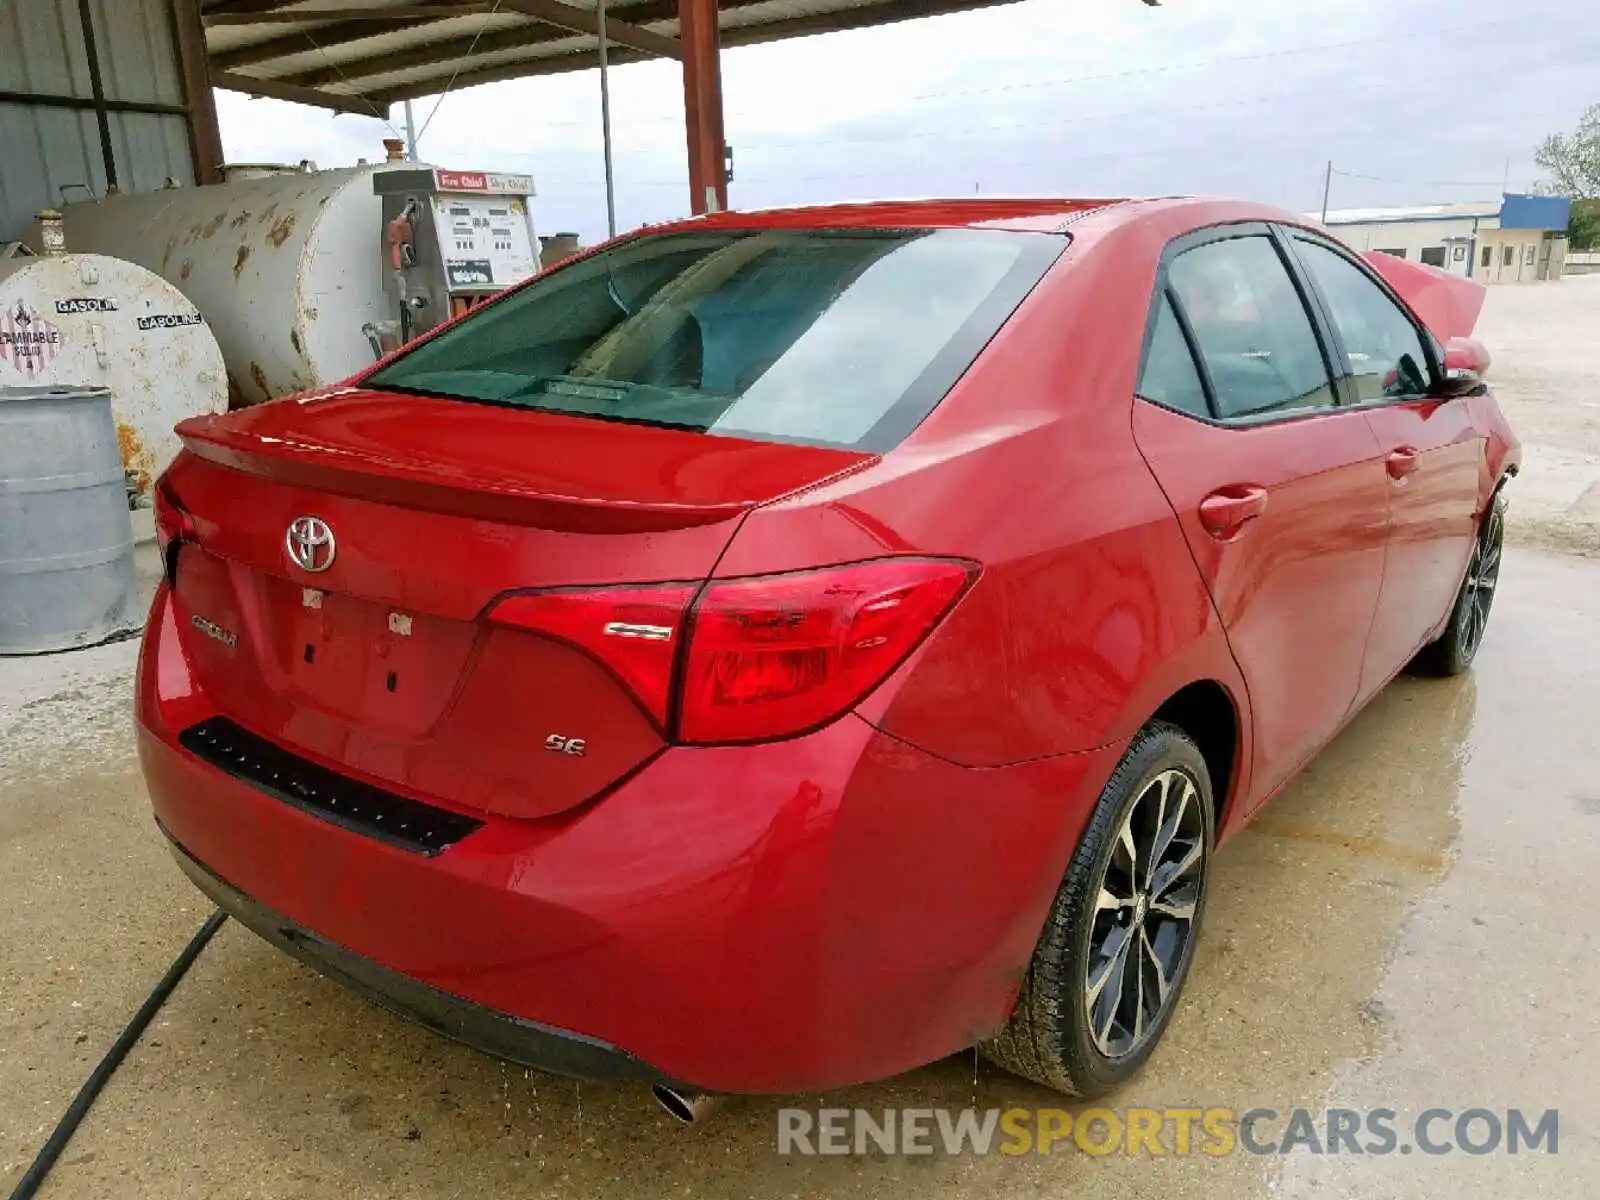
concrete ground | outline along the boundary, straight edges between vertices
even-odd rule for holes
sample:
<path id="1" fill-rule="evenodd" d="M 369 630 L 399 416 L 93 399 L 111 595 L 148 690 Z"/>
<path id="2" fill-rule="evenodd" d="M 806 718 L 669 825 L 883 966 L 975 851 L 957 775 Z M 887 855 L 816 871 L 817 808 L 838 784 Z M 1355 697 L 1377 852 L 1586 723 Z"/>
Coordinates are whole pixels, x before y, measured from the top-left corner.
<path id="1" fill-rule="evenodd" d="M 1476 331 L 1495 359 L 1488 378 L 1525 447 L 1524 468 L 1513 493 L 1507 529 L 1515 540 L 1600 557 L 1600 275 L 1566 278 L 1557 284 L 1491 287 Z"/>
<path id="2" fill-rule="evenodd" d="M 736 1101 L 701 1128 L 676 1127 L 638 1087 L 575 1084 L 509 1067 L 390 1017 L 297 965 L 237 926 L 225 926 L 101 1097 L 43 1191 L 45 1197 L 714 1197 L 1330 1197 L 1592 1197 L 1600 1155 L 1599 993 L 1600 775 L 1588 762 L 1600 692 L 1600 562 L 1546 553 L 1525 543 L 1600 553 L 1600 415 L 1593 331 L 1600 328 L 1600 279 L 1492 291 L 1481 331 L 1498 356 L 1493 378 L 1530 450 L 1512 507 L 1515 536 L 1486 643 L 1471 674 L 1455 681 L 1398 680 L 1218 859 L 1203 941 L 1181 1011 L 1147 1071 L 1113 1105 L 1397 1109 L 1403 1126 L 1426 1108 L 1560 1110 L 1559 1154 L 1410 1156 L 1042 1157 L 784 1157 L 776 1153 L 776 1111 L 783 1106 L 1000 1108 L 1061 1105 L 1059 1098 L 963 1054 L 887 1082 L 822 1097 Z M 151 822 L 133 751 L 128 703 L 135 642 L 68 655 L 0 661 L 0 1192 L 12 1187 L 84 1078 L 209 909 L 168 859 Z"/>
<path id="3" fill-rule="evenodd" d="M 1599 1157 L 1600 944 L 1592 898 L 1600 877 L 1600 777 L 1588 759 L 1600 697 L 1600 563 L 1514 548 L 1477 667 L 1453 681 L 1400 680 L 1386 690 L 1270 809 L 1219 856 L 1202 947 L 1179 1015 L 1147 1072 L 1113 1102 L 1119 1105 L 1391 1108 L 1413 1117 L 1428 1107 L 1560 1110 L 1558 1155 L 1341 1158 L 974 1157 L 809 1159 L 776 1154 L 775 1111 L 787 1102 L 869 1108 L 1055 1106 L 1060 1099 L 963 1054 L 885 1083 L 814 1099 L 736 1101 L 704 1127 L 675 1127 L 637 1086 L 580 1085 L 511 1068 L 398 1020 L 314 975 L 234 925 L 224 927 L 96 1105 L 43 1193 L 49 1197 L 586 1196 L 837 1197 L 1130 1196 L 1590 1197 Z M 0 1189 L 12 1186 L 75 1090 L 208 910 L 159 845 L 132 752 L 128 703 L 132 642 L 57 659 L 0 662 L 0 1130 Z"/>

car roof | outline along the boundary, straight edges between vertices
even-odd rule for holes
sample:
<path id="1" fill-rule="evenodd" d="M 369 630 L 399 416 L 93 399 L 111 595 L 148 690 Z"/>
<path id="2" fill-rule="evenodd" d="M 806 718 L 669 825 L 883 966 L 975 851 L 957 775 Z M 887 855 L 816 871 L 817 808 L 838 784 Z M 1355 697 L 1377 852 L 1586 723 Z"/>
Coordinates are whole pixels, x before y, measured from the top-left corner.
<path id="1" fill-rule="evenodd" d="M 979 228 L 1058 233 L 1081 222 L 1100 233 L 1132 221 L 1181 211 L 1197 225 L 1256 220 L 1302 225 L 1308 222 L 1292 213 L 1255 202 L 1204 196 L 1109 197 L 962 197 L 871 200 L 731 211 L 678 220 L 641 229 L 624 236 L 698 229 L 935 228 Z"/>
<path id="2" fill-rule="evenodd" d="M 973 197 L 856 201 L 752 210 L 735 210 L 671 223 L 670 228 L 987 228 L 1048 232 L 1059 231 L 1086 214 L 1129 202 L 1120 198 Z"/>

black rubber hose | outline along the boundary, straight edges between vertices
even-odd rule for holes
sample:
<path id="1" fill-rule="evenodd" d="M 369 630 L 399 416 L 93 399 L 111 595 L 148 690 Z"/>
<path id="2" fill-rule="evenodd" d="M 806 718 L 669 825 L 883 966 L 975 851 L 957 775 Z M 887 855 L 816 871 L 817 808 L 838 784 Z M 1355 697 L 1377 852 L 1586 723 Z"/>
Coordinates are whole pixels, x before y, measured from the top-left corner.
<path id="1" fill-rule="evenodd" d="M 86 1081 L 10 1196 L 10 1200 L 31 1200 L 58 1159 L 99 1094 L 193 963 L 228 917 L 219 908 L 208 917 L 153 990 Z"/>

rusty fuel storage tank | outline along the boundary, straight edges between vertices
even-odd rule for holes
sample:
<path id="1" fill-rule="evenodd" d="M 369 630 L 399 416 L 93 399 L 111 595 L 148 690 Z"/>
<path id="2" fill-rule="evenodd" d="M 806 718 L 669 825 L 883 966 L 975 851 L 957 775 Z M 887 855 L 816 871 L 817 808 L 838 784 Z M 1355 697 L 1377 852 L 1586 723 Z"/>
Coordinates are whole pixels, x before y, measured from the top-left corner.
<path id="1" fill-rule="evenodd" d="M 362 328 L 393 317 L 382 250 L 382 202 L 374 192 L 371 175 L 381 166 L 271 173 L 210 186 L 113 196 L 64 206 L 67 245 L 137 262 L 178 288 L 209 323 L 227 364 L 229 400 L 238 406 L 341 380 L 373 360 L 372 345 Z"/>
<path id="2" fill-rule="evenodd" d="M 227 396 L 223 358 L 211 331 L 188 298 L 155 274 L 135 264 L 99 254 L 59 253 L 40 257 L 15 255 L 0 260 L 0 387 L 105 389 L 109 392 L 110 408 L 133 504 L 146 505 L 153 480 L 180 449 L 172 427 L 185 417 L 226 410 Z"/>

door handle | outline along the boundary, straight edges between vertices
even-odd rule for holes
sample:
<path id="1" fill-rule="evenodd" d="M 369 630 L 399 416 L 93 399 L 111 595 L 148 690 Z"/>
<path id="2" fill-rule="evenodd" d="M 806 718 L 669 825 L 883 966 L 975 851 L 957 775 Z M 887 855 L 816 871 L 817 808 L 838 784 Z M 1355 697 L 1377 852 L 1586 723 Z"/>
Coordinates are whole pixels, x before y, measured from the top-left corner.
<path id="1" fill-rule="evenodd" d="M 1392 479 L 1400 480 L 1417 470 L 1419 453 L 1415 447 L 1401 446 L 1390 452 L 1386 459 L 1386 468 Z"/>
<path id="2" fill-rule="evenodd" d="M 1231 541 L 1245 523 L 1260 516 L 1266 507 L 1268 496 L 1266 489 L 1255 485 L 1233 484 L 1218 489 L 1204 498 L 1199 505 L 1199 519 L 1209 534 L 1220 541 Z"/>

